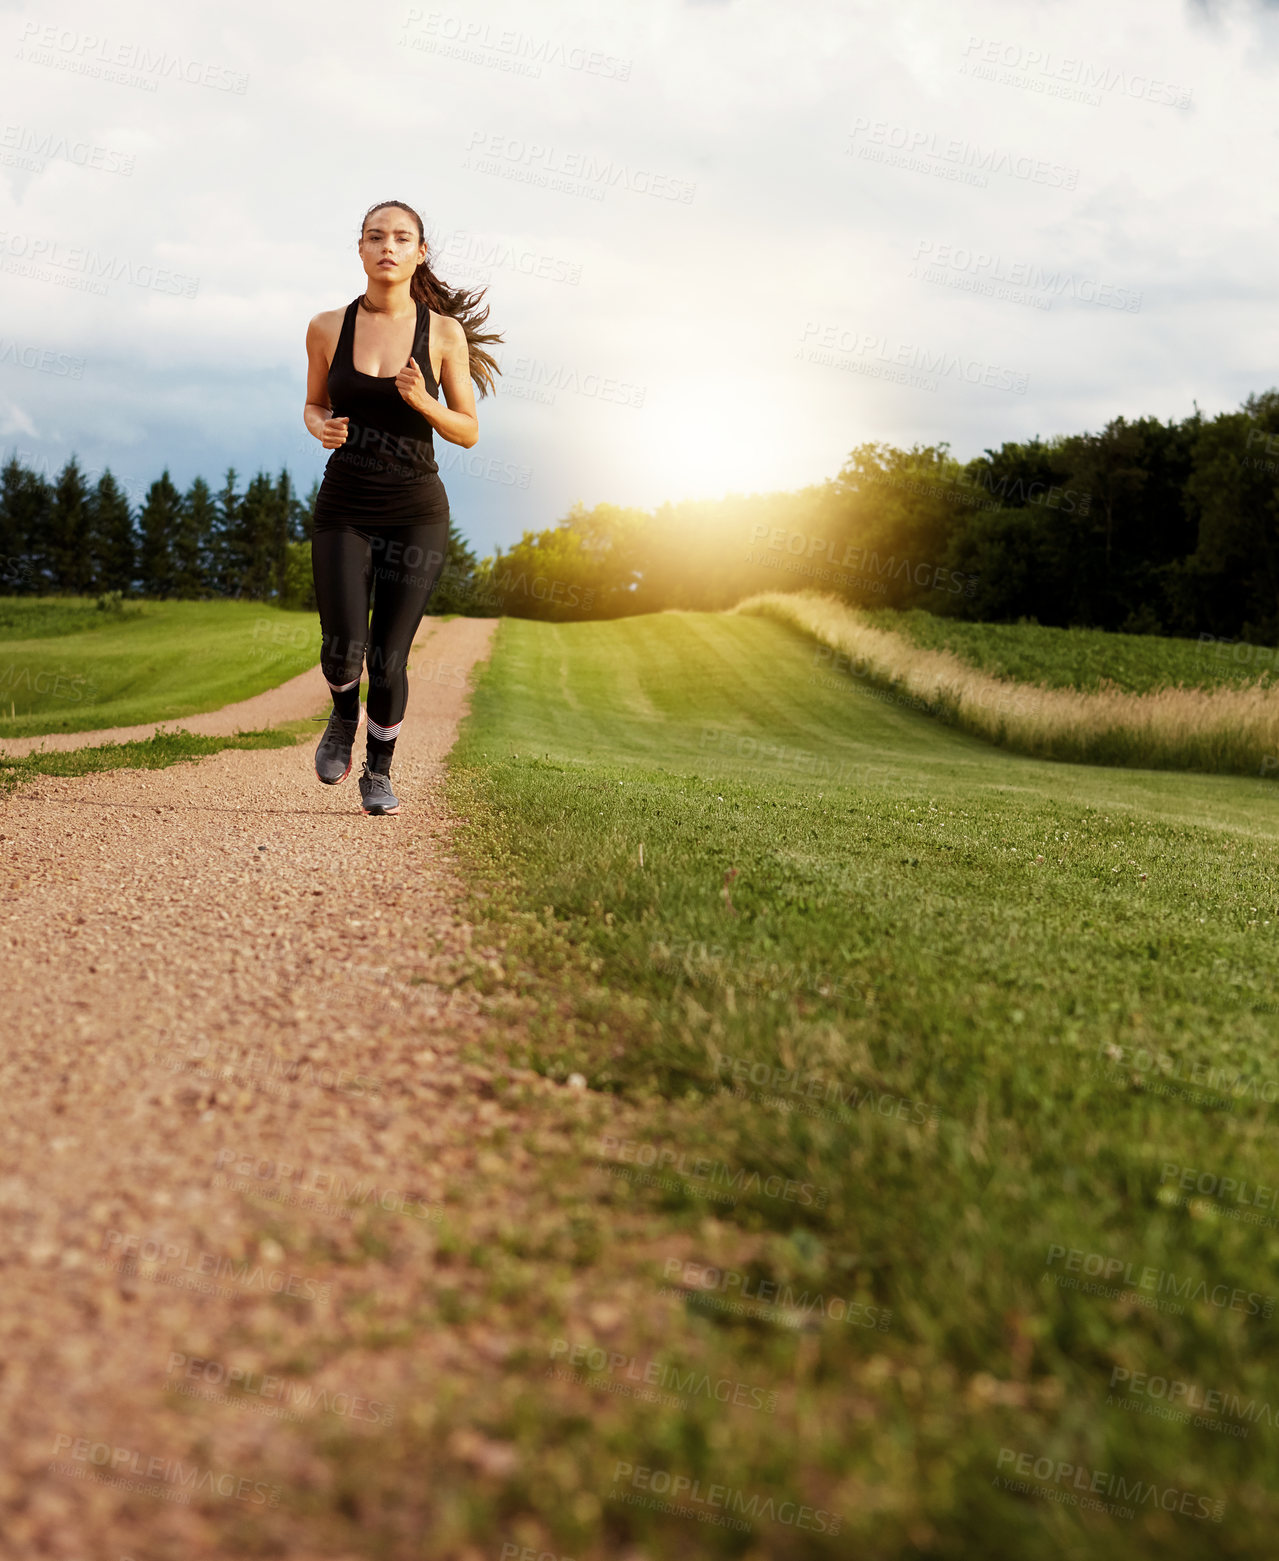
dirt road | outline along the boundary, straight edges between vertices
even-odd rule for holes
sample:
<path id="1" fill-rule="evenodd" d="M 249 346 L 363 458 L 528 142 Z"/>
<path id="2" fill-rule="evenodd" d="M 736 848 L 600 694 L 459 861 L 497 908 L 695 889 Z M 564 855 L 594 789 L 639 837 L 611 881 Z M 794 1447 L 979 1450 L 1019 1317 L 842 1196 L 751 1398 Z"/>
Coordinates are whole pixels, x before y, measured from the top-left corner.
<path id="1" fill-rule="evenodd" d="M 482 1030 L 475 999 L 453 989 L 482 951 L 458 911 L 460 888 L 441 791 L 442 764 L 465 706 L 464 673 L 488 654 L 494 620 L 427 624 L 412 660 L 409 711 L 394 760 L 400 817 L 362 817 L 353 777 L 331 790 L 314 781 L 311 742 L 277 751 L 230 751 L 163 770 L 38 779 L 0 805 L 0 944 L 5 954 L 0 1153 L 0 1550 L 6 1556 L 98 1561 L 321 1553 L 298 1540 L 305 1506 L 333 1483 L 332 1464 L 315 1454 L 317 1436 L 361 1437 L 414 1415 L 433 1360 L 458 1359 L 459 1339 L 400 1339 L 425 1377 L 408 1394 L 404 1351 L 386 1334 L 431 1301 L 436 1244 L 470 1209 L 479 1216 L 529 1164 L 523 1153 L 486 1154 L 486 1143 L 510 1118 L 492 1086 L 516 1078 Z M 450 1445 L 477 1468 L 503 1469 L 506 1451 L 472 1432 Z M 442 1533 L 430 1552 L 406 1532 L 403 1554 L 479 1555 Z M 565 1090 L 522 1074 L 527 1098 Z M 284 1551 L 257 1547 L 265 1533 L 295 1536 Z M 258 1540 L 241 1550 L 227 1541 L 241 1525 Z"/>

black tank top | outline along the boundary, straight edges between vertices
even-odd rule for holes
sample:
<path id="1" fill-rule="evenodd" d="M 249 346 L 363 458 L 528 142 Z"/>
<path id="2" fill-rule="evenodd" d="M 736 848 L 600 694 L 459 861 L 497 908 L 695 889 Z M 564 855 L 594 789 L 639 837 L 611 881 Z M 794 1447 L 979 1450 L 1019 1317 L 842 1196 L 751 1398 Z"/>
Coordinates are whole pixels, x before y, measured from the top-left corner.
<path id="1" fill-rule="evenodd" d="M 421 522 L 448 518 L 448 500 L 434 454 L 432 426 L 424 416 L 410 407 L 397 390 L 394 376 L 368 376 L 354 369 L 352 350 L 358 297 L 348 305 L 328 375 L 328 392 L 334 417 L 349 416 L 346 443 L 330 452 L 317 498 L 314 523 L 317 530 L 352 519 L 376 522 Z M 427 391 L 438 400 L 439 388 L 432 371 L 430 355 L 430 308 L 417 300 L 417 321 L 411 354 L 425 379 Z"/>

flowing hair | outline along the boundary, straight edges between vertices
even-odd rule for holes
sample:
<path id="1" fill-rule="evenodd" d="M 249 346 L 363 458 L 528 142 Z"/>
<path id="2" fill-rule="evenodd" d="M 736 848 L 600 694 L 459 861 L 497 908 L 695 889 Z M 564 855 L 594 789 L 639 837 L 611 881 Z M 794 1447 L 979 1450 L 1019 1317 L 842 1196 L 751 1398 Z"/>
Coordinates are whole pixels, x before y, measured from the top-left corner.
<path id="1" fill-rule="evenodd" d="M 430 250 L 428 244 L 428 255 L 417 267 L 410 283 L 410 295 L 416 301 L 425 303 L 436 312 L 452 316 L 462 325 L 468 346 L 470 374 L 482 398 L 495 388 L 493 375 L 501 372 L 495 358 L 479 344 L 503 342 L 502 334 L 483 332 L 479 329 L 488 319 L 489 305 L 478 308 L 487 288 L 452 289 L 433 273 L 429 264 Z M 368 209 L 361 224 L 361 239 L 368 219 L 377 211 L 391 206 L 406 212 L 416 223 L 420 243 L 427 243 L 422 217 L 412 207 L 399 200 L 379 201 Z"/>

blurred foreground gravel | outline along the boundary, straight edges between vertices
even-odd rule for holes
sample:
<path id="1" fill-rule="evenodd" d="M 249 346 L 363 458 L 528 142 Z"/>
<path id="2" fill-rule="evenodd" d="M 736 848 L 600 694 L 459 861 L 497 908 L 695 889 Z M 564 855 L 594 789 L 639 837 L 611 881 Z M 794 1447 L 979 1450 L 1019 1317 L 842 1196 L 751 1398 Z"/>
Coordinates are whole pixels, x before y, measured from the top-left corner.
<path id="1" fill-rule="evenodd" d="M 312 774 L 313 740 L 275 752 L 232 751 L 157 771 L 37 779 L 0 804 L 0 935 L 5 975 L 0 1062 L 0 1554 L 74 1561 L 223 1556 L 237 1524 L 289 1534 L 286 1512 L 322 1492 L 332 1473 L 289 1419 L 371 1431 L 404 1414 L 401 1352 L 362 1347 L 346 1313 L 367 1295 L 373 1261 L 379 1304 L 407 1316 L 424 1288 L 446 1201 L 502 1172 L 481 1142 L 504 1111 L 492 1097 L 492 1069 L 458 1056 L 481 1032 L 476 999 L 453 988 L 480 952 L 456 909 L 460 894 L 439 784 L 466 700 L 464 673 L 487 655 L 496 620 L 425 622 L 413 655 L 409 707 L 393 770 L 403 813 L 387 820 L 362 817 L 356 786 L 364 732 L 348 782 L 326 790 Z M 317 714 L 325 699 L 318 673 L 293 682 L 293 705 L 275 719 Z M 478 1468 L 502 1453 L 480 1446 L 467 1454 Z M 554 1087 L 528 1075 L 534 1094 Z M 287 1544 L 296 1561 L 315 1551 Z"/>

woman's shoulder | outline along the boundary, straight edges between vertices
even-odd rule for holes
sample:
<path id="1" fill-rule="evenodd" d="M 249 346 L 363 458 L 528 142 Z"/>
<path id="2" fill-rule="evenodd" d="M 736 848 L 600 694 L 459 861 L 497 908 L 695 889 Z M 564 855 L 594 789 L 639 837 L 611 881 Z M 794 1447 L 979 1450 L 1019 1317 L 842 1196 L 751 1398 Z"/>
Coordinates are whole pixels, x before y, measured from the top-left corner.
<path id="1" fill-rule="evenodd" d="M 455 316 L 430 309 L 429 305 L 422 301 L 420 305 L 423 322 L 428 321 L 432 335 L 447 343 L 465 339 L 465 330 Z"/>
<path id="2" fill-rule="evenodd" d="M 308 324 L 307 333 L 308 339 L 317 338 L 321 340 L 330 339 L 335 340 L 340 331 L 344 317 L 350 305 L 348 304 L 318 312 L 312 316 Z"/>

